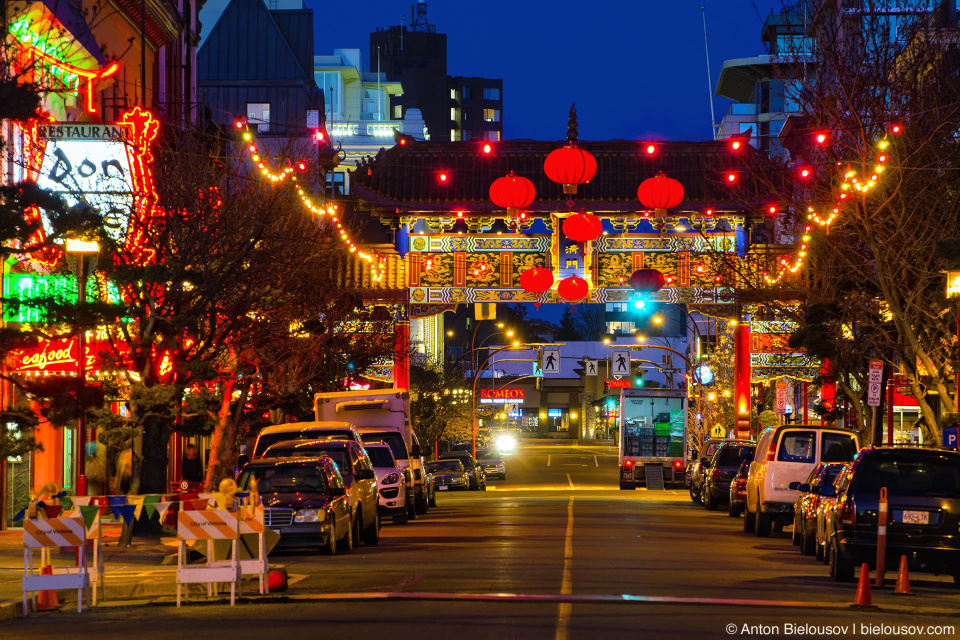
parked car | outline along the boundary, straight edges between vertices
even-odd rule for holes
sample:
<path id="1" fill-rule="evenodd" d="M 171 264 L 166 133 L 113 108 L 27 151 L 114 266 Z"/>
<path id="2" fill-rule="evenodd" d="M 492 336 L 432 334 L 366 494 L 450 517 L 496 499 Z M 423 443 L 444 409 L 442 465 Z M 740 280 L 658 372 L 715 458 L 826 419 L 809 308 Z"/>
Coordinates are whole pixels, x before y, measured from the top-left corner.
<path id="1" fill-rule="evenodd" d="M 491 448 L 478 449 L 476 457 L 478 463 L 487 477 L 496 476 L 501 480 L 505 480 L 505 464 L 501 455 L 497 449 Z"/>
<path id="2" fill-rule="evenodd" d="M 362 446 L 363 443 L 356 428 L 352 423 L 340 421 L 314 421 L 273 425 L 263 428 L 258 435 L 254 446 L 253 459 L 261 457 L 266 449 L 272 445 L 280 442 L 294 440 L 313 440 L 322 438 L 345 439 L 353 440 Z"/>
<path id="3" fill-rule="evenodd" d="M 816 530 L 814 554 L 816 559 L 827 564 L 829 560 L 826 553 L 826 535 L 833 512 L 832 508 L 836 500 L 836 496 L 828 496 L 820 495 L 816 515 Z M 849 473 L 850 465 L 848 462 L 835 478 L 832 484 L 837 487 L 843 480 L 843 474 Z"/>
<path id="4" fill-rule="evenodd" d="M 450 451 L 440 455 L 440 460 L 458 458 L 462 463 L 464 468 L 470 475 L 470 490 L 486 490 L 486 481 L 484 472 L 470 453 L 462 451 Z"/>
<path id="5" fill-rule="evenodd" d="M 687 472 L 688 478 L 688 483 L 691 499 L 696 503 L 701 503 L 701 491 L 704 480 L 705 472 L 705 468 L 702 463 L 709 460 L 714 454 L 717 448 L 723 439 L 715 438 L 705 440 L 698 455 L 694 457 L 694 463 L 688 466 Z"/>
<path id="6" fill-rule="evenodd" d="M 837 486 L 827 485 L 811 488 L 818 495 L 836 498 L 826 533 L 826 548 L 832 577 L 837 581 L 853 581 L 854 568 L 865 562 L 875 569 L 880 489 L 887 489 L 888 515 L 886 542 L 886 566 L 896 568 L 902 556 L 906 556 L 910 570 L 952 575 L 956 584 L 960 583 L 960 453 L 943 449 L 902 446 L 871 446 L 861 450 Z"/>
<path id="7" fill-rule="evenodd" d="M 412 500 L 409 491 L 409 483 L 405 482 L 405 474 L 409 475 L 409 469 L 405 470 L 398 465 L 388 444 L 381 442 L 370 442 L 365 445 L 366 453 L 370 459 L 376 474 L 379 491 L 379 513 L 383 516 L 388 516 L 392 518 L 394 524 L 407 524 L 409 520 L 408 511 L 408 506 Z"/>
<path id="8" fill-rule="evenodd" d="M 816 545 L 817 513 L 822 502 L 829 499 L 813 493 L 810 488 L 830 484 L 834 484 L 839 475 L 847 465 L 843 463 L 828 463 L 820 462 L 811 472 L 807 479 L 803 482 L 791 482 L 788 488 L 800 492 L 794 507 L 794 521 L 792 537 L 792 543 L 800 548 L 803 555 L 815 555 Z"/>
<path id="9" fill-rule="evenodd" d="M 833 427 L 823 427 L 807 425 L 782 425 L 766 429 L 758 440 L 755 458 L 751 465 L 747 483 L 747 499 L 744 513 L 743 530 L 761 537 L 769 536 L 772 530 L 780 532 L 785 524 L 792 522 L 798 491 L 788 488 L 791 482 L 802 482 L 819 462 L 850 462 L 859 448 L 857 434 L 849 430 Z"/>
<path id="10" fill-rule="evenodd" d="M 363 447 L 352 440 L 340 440 L 327 438 L 322 440 L 296 440 L 277 443 L 267 448 L 261 459 L 309 457 L 323 455 L 332 459 L 340 472 L 349 495 L 354 527 L 354 538 L 357 542 L 362 539 L 366 544 L 377 544 L 379 540 L 380 521 L 378 511 L 379 499 L 375 471 Z"/>
<path id="11" fill-rule="evenodd" d="M 730 492 L 730 483 L 739 470 L 744 457 L 748 456 L 752 458 L 755 450 L 755 443 L 748 441 L 727 440 L 722 442 L 716 449 L 705 471 L 705 479 L 702 484 L 703 506 L 709 510 L 717 510 L 718 506 L 729 502 Z"/>
<path id="12" fill-rule="evenodd" d="M 728 511 L 728 515 L 732 517 L 738 517 L 744 511 L 746 503 L 746 493 L 747 479 L 751 463 L 754 458 L 754 454 L 751 454 L 744 458 L 737 473 L 731 481 Z"/>
<path id="13" fill-rule="evenodd" d="M 437 490 L 444 491 L 454 489 L 468 490 L 473 482 L 472 475 L 464 466 L 462 462 L 459 458 L 450 458 L 426 463 L 428 472 L 432 474 L 435 480 Z"/>
<path id="14" fill-rule="evenodd" d="M 272 458 L 252 461 L 245 466 L 238 479 L 238 488 L 243 491 L 250 491 L 256 485 L 264 506 L 264 525 L 280 533 L 279 547 L 306 547 L 319 548 L 329 554 L 334 554 L 339 549 L 352 550 L 354 530 L 350 502 L 345 485 L 334 461 L 328 456 L 292 458 Z"/>

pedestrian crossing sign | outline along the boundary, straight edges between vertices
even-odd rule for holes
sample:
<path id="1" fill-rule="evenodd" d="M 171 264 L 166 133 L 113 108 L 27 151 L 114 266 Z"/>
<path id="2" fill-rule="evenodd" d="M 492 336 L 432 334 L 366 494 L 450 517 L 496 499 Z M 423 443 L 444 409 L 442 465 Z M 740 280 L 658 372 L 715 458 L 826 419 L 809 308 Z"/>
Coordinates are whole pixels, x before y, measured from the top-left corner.
<path id="1" fill-rule="evenodd" d="M 546 347 L 542 349 L 541 360 L 541 368 L 544 375 L 560 375 L 560 349 L 556 347 Z"/>

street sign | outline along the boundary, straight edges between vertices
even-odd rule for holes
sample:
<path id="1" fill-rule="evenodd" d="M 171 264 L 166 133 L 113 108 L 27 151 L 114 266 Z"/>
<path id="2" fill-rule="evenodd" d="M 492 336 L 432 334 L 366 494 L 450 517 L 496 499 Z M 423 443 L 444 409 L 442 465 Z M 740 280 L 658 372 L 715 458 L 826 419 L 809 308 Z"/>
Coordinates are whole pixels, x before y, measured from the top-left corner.
<path id="1" fill-rule="evenodd" d="M 543 375 L 560 375 L 560 349 L 557 347 L 543 347 L 542 354 L 541 363 Z"/>
<path id="2" fill-rule="evenodd" d="M 776 383 L 776 413 L 779 415 L 786 415 L 787 397 L 787 384 L 785 380 L 778 380 Z"/>
<path id="3" fill-rule="evenodd" d="M 895 374 L 893 377 L 893 385 L 897 387 L 905 387 L 910 386 L 909 380 L 907 375 L 903 374 Z"/>
<path id="4" fill-rule="evenodd" d="M 942 430 L 942 437 L 943 447 L 958 449 L 958 427 L 954 426 L 955 427 L 944 427 Z"/>
<path id="5" fill-rule="evenodd" d="M 713 438 L 726 438 L 726 431 L 724 427 L 718 424 L 711 430 L 710 435 Z"/>
<path id="6" fill-rule="evenodd" d="M 538 362 L 532 362 L 532 377 L 543 378 L 543 372 L 541 367 Z"/>
<path id="7" fill-rule="evenodd" d="M 630 363 L 631 347 L 613 347 L 613 354 L 610 365 L 610 371 L 614 378 L 618 379 L 622 376 L 629 376 L 631 373 L 631 367 Z"/>
<path id="8" fill-rule="evenodd" d="M 879 407 L 881 394 L 880 389 L 882 381 L 883 369 L 883 363 L 878 360 L 870 360 L 868 372 L 868 389 L 867 406 Z"/>
<path id="9" fill-rule="evenodd" d="M 594 377 L 598 376 L 597 359 L 584 359 L 584 367 L 586 374 L 586 376 L 590 376 Z"/>

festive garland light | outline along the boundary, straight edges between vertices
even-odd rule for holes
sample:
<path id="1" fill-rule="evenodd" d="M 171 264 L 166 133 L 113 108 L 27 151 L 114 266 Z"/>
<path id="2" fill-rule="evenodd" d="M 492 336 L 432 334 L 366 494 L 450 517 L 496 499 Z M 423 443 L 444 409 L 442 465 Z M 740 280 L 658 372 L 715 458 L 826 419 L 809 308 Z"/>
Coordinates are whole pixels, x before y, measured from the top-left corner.
<path id="1" fill-rule="evenodd" d="M 818 213 L 811 205 L 807 209 L 807 219 L 828 232 L 830 227 L 840 214 L 844 202 L 852 195 L 866 196 L 869 192 L 875 189 L 889 156 L 885 150 L 890 143 L 886 136 L 876 144 L 879 150 L 875 157 L 876 163 L 870 172 L 865 169 L 861 175 L 848 165 L 843 174 L 836 196 L 838 202 L 825 214 Z M 795 259 L 791 260 L 788 253 L 780 258 L 778 274 L 771 276 L 764 270 L 763 274 L 766 283 L 771 285 L 780 282 L 787 273 L 796 273 L 801 267 L 807 254 L 811 239 L 810 234 L 812 227 L 808 224 L 804 229 L 804 235 Z M 895 134 L 902 132 L 902 126 L 898 124 L 888 129 Z M 805 178 L 809 176 L 809 169 L 805 167 L 800 171 L 807 171 L 801 176 Z M 825 135 L 821 133 L 818 137 L 819 144 L 824 142 L 819 138 Z"/>
<path id="2" fill-rule="evenodd" d="M 350 253 L 354 253 L 369 265 L 372 270 L 371 278 L 375 282 L 381 282 L 385 276 L 387 261 L 385 256 L 364 252 L 352 240 L 343 226 L 338 215 L 339 206 L 335 203 L 322 201 L 318 204 L 313 201 L 299 182 L 293 166 L 287 166 L 277 173 L 272 172 L 265 164 L 252 135 L 249 131 L 244 131 L 242 138 L 247 143 L 246 150 L 250 157 L 251 162 L 257 166 L 263 178 L 277 184 L 288 178 L 292 180 L 302 203 L 313 215 L 323 217 L 330 216 L 331 221 L 336 225 L 337 233 L 341 241 L 348 249 Z M 300 170 L 306 170 L 306 164 L 302 161 L 296 164 Z M 236 121 L 236 129 L 241 129 L 246 125 L 241 121 Z"/>

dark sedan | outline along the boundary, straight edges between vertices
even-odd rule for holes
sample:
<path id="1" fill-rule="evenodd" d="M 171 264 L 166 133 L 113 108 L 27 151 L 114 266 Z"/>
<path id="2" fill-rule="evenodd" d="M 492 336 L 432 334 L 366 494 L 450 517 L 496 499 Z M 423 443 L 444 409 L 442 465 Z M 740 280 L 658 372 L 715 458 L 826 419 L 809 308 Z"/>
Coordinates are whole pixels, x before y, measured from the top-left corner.
<path id="1" fill-rule="evenodd" d="M 705 440 L 701 448 L 700 455 L 696 457 L 694 463 L 688 466 L 687 472 L 690 495 L 691 499 L 696 503 L 702 503 L 702 492 L 703 484 L 705 480 L 706 466 L 716 451 L 717 448 L 724 440 L 717 438 Z"/>
<path id="2" fill-rule="evenodd" d="M 838 484 L 811 488 L 820 495 L 837 498 L 831 510 L 826 537 L 831 576 L 838 581 L 852 581 L 855 568 L 865 562 L 874 568 L 876 556 L 880 488 L 886 488 L 888 501 L 886 548 L 886 567 L 897 567 L 902 556 L 906 557 L 910 570 L 949 574 L 960 585 L 960 453 L 941 449 L 900 446 L 863 448 Z"/>
<path id="3" fill-rule="evenodd" d="M 847 463 L 830 463 L 820 462 L 811 472 L 806 481 L 802 483 L 796 482 L 790 483 L 789 488 L 798 490 L 800 492 L 794 507 L 794 525 L 792 537 L 793 544 L 800 546 L 803 555 L 813 555 L 816 551 L 817 521 L 817 515 L 822 503 L 834 499 L 812 493 L 809 488 L 830 485 L 834 485 Z"/>
<path id="4" fill-rule="evenodd" d="M 746 441 L 724 441 L 718 447 L 705 469 L 705 478 L 703 482 L 703 504 L 707 510 L 717 510 L 718 505 L 729 502 L 731 481 L 738 472 L 742 462 L 745 457 L 753 458 L 756 446 L 753 442 Z"/>
<path id="5" fill-rule="evenodd" d="M 440 455 L 440 460 L 449 459 L 459 459 L 470 476 L 470 490 L 486 490 L 486 480 L 484 471 L 470 453 L 465 451 L 450 451 Z"/>
<path id="6" fill-rule="evenodd" d="M 318 548 L 330 554 L 336 553 L 339 547 L 348 551 L 353 545 L 353 529 L 351 519 L 351 509 L 345 485 L 334 461 L 326 456 L 312 457 L 263 459 L 247 463 L 237 480 L 241 491 L 250 491 L 255 487 L 264 503 L 264 524 L 280 534 L 279 547 L 307 547 Z"/>
<path id="7" fill-rule="evenodd" d="M 731 481 L 730 486 L 728 515 L 731 517 L 737 517 L 744 512 L 746 505 L 746 490 L 749 470 L 755 455 L 749 455 L 742 461 L 738 471 Z"/>
<path id="8" fill-rule="evenodd" d="M 459 459 L 445 459 L 427 463 L 426 468 L 428 473 L 432 474 L 437 490 L 444 491 L 454 489 L 466 490 L 470 488 L 471 482 L 471 475 L 464 467 L 462 463 Z"/>

